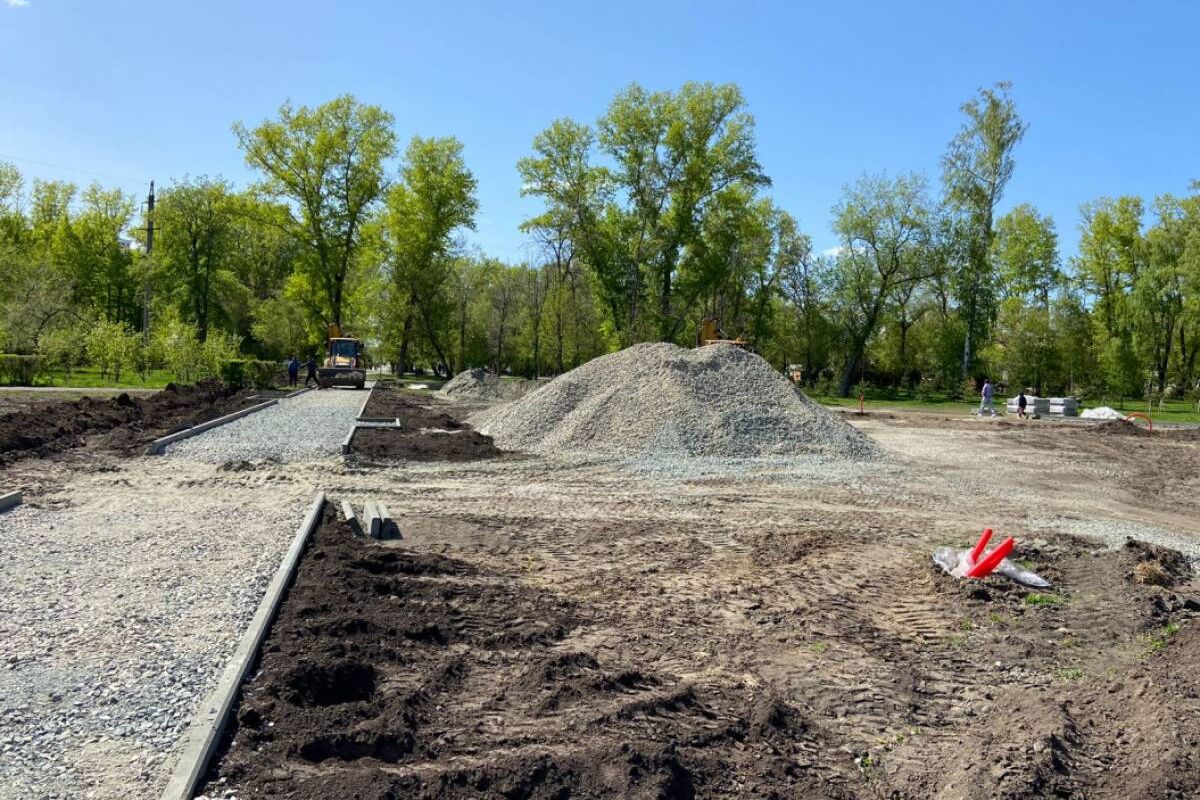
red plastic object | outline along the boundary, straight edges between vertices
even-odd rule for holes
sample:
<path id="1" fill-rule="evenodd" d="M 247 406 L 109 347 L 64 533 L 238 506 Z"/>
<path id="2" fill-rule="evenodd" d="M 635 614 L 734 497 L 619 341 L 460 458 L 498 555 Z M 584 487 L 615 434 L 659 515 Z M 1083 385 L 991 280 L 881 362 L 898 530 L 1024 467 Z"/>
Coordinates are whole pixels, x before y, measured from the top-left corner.
<path id="1" fill-rule="evenodd" d="M 1007 537 L 1000 545 L 977 564 L 967 573 L 968 577 L 977 578 L 983 578 L 990 574 L 1012 550 L 1015 543 L 1012 537 Z"/>
<path id="2" fill-rule="evenodd" d="M 977 564 L 993 534 L 992 528 L 985 528 L 978 542 L 971 552 L 970 559 L 972 564 Z"/>
<path id="3" fill-rule="evenodd" d="M 1132 412 L 1127 415 L 1127 419 L 1138 418 L 1144 419 L 1147 423 L 1148 430 L 1152 431 L 1153 427 L 1151 418 L 1147 415 L 1139 412 Z"/>

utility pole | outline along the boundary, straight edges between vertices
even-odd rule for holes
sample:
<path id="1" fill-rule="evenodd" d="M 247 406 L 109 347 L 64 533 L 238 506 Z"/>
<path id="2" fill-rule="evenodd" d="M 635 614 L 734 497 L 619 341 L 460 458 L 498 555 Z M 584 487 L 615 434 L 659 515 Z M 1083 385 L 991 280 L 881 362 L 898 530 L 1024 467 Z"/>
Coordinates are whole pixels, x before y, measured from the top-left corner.
<path id="1" fill-rule="evenodd" d="M 146 256 L 147 262 L 144 280 L 143 335 L 144 343 L 148 346 L 150 339 L 151 290 L 150 285 L 150 271 L 152 264 L 152 257 L 154 238 L 154 216 L 155 200 L 154 183 L 152 179 L 149 186 L 149 192 L 147 198 Z"/>

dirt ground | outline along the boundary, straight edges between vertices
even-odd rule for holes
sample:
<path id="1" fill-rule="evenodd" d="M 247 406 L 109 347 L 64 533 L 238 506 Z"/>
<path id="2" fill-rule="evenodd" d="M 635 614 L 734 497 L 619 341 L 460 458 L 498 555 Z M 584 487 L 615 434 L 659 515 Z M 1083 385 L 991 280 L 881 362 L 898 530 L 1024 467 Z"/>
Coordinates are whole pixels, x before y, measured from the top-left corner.
<path id="1" fill-rule="evenodd" d="M 163 391 L 147 395 L 120 394 L 114 397 L 83 397 L 74 400 L 25 398 L 18 407 L 15 400 L 0 410 L 0 465 L 31 457 L 42 457 L 85 446 L 110 452 L 135 453 L 157 438 L 237 410 L 255 402 L 255 392 L 248 390 L 232 392 L 213 379 L 190 386 L 169 385 Z"/>
<path id="2" fill-rule="evenodd" d="M 469 461 L 499 457 L 501 453 L 490 437 L 482 435 L 462 420 L 465 407 L 457 407 L 431 396 L 404 391 L 393 383 L 380 383 L 375 386 L 364 408 L 363 417 L 367 419 L 399 420 L 399 429 L 373 428 L 359 428 L 350 442 L 352 455 L 373 462 L 402 460 L 419 461 Z"/>
<path id="3" fill-rule="evenodd" d="M 472 797 L 1184 798 L 1200 794 L 1200 588 L 1180 550 L 1199 555 L 1200 470 L 1195 436 L 1043 424 L 1009 425 L 903 416 L 856 420 L 892 457 L 879 466 L 720 462 L 679 473 L 602 461 L 513 459 L 368 468 L 351 462 L 327 477 L 332 498 L 383 499 L 396 517 L 403 538 L 382 543 L 356 539 L 331 514 L 306 555 L 209 789 L 212 796 L 317 798 Z M 995 578 L 966 583 L 942 575 L 929 556 L 938 545 L 969 546 L 985 525 L 1019 541 L 1014 555 L 1054 584 L 1036 593 Z"/>

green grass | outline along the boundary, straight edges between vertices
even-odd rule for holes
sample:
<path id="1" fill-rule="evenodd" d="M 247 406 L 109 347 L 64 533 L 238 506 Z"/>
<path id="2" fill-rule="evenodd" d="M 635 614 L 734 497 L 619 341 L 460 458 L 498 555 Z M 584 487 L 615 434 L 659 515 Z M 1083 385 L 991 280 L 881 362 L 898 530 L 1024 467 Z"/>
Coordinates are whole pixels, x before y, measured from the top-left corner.
<path id="1" fill-rule="evenodd" d="M 1059 595 L 1049 594 L 1032 593 L 1024 596 L 1024 603 L 1028 605 L 1056 605 L 1062 603 L 1065 599 Z"/>
<path id="2" fill-rule="evenodd" d="M 1179 631 L 1180 627 L 1179 623 L 1175 622 L 1169 622 L 1161 631 L 1156 634 L 1151 634 L 1148 638 L 1148 654 L 1160 650 L 1165 647 L 1172 637 Z"/>

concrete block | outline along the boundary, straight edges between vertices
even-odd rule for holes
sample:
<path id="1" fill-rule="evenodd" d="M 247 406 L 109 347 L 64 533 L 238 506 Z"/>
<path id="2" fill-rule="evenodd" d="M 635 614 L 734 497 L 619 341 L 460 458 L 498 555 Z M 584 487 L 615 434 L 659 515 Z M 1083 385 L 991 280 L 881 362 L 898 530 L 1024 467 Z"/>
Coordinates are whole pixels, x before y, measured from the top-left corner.
<path id="1" fill-rule="evenodd" d="M 364 506 L 363 515 L 363 528 L 371 538 L 378 539 L 382 536 L 383 520 L 375 501 L 367 501 Z"/>
<path id="2" fill-rule="evenodd" d="M 4 511 L 17 506 L 23 502 L 22 490 L 16 490 L 0 495 L 0 511 Z"/>

